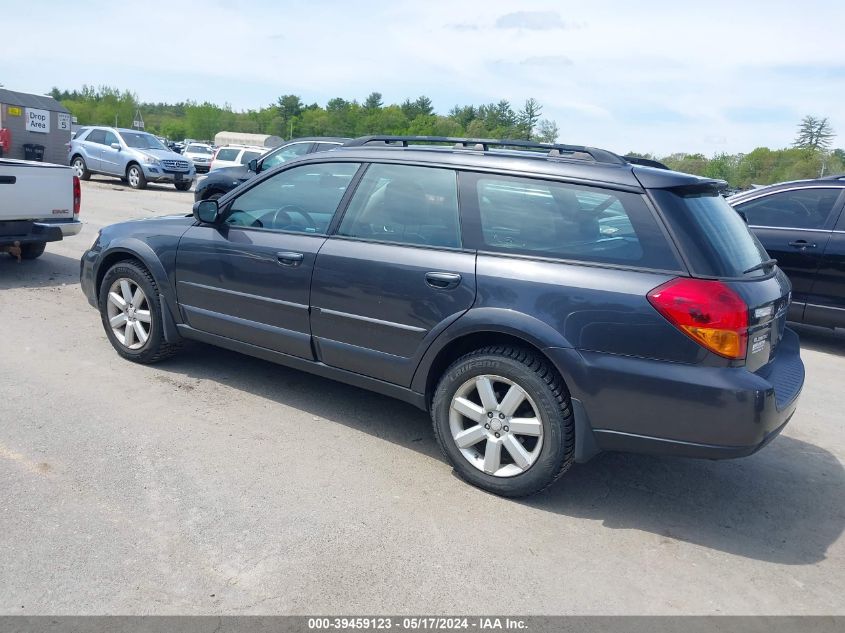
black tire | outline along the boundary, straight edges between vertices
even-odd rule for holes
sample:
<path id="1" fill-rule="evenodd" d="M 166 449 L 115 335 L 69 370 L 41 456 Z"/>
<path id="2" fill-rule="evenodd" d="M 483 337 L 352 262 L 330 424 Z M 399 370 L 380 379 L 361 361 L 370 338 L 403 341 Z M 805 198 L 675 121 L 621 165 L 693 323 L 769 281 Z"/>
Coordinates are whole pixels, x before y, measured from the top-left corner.
<path id="1" fill-rule="evenodd" d="M 163 336 L 162 308 L 156 283 L 151 274 L 136 260 L 125 260 L 117 263 L 108 270 L 103 279 L 99 291 L 99 307 L 102 323 L 109 341 L 120 356 L 128 360 L 143 364 L 151 364 L 167 359 L 179 351 L 181 345 L 168 343 Z M 150 332 L 147 340 L 140 349 L 129 349 L 117 339 L 109 323 L 107 304 L 109 291 L 113 283 L 123 277 L 135 282 L 145 294 L 150 312 Z"/>
<path id="2" fill-rule="evenodd" d="M 142 168 L 137 164 L 133 163 L 128 166 L 126 174 L 126 179 L 130 187 L 136 189 L 141 190 L 147 188 L 147 182 Z"/>
<path id="3" fill-rule="evenodd" d="M 507 346 L 490 346 L 472 352 L 458 359 L 446 370 L 435 391 L 431 410 L 434 432 L 441 449 L 456 471 L 464 480 L 480 488 L 505 497 L 521 497 L 537 493 L 550 485 L 567 471 L 574 459 L 574 421 L 569 393 L 561 377 L 549 363 L 534 352 L 523 348 Z M 449 421 L 452 400 L 459 387 L 472 378 L 487 374 L 494 374 L 508 379 L 519 385 L 526 392 L 537 408 L 536 412 L 543 426 L 543 442 L 535 462 L 522 473 L 508 477 L 500 477 L 485 473 L 471 464 L 463 455 L 453 439 Z"/>
<path id="4" fill-rule="evenodd" d="M 217 200 L 223 196 L 224 194 L 220 192 L 215 192 L 207 197 L 206 199 L 209 200 Z"/>
<path id="5" fill-rule="evenodd" d="M 91 176 L 91 172 L 88 170 L 87 165 L 83 157 L 79 155 L 77 155 L 72 158 L 71 165 L 73 167 L 75 172 L 79 171 L 78 176 L 81 180 L 89 180 Z M 77 162 L 79 164 L 77 167 Z"/>
<path id="6" fill-rule="evenodd" d="M 186 181 L 188 182 L 180 182 L 174 183 L 175 188 L 179 191 L 189 191 L 191 187 L 192 183 L 191 181 Z"/>
<path id="7" fill-rule="evenodd" d="M 28 243 L 21 245 L 21 259 L 33 260 L 41 256 L 45 252 L 46 244 L 45 242 L 34 242 L 32 243 Z"/>

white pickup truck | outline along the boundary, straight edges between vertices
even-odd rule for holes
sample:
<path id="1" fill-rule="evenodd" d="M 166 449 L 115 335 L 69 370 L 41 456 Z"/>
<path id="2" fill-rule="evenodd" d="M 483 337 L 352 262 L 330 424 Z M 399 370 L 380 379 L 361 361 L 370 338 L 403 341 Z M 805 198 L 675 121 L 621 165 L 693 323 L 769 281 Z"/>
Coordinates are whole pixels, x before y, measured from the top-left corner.
<path id="1" fill-rule="evenodd" d="M 35 259 L 43 253 L 47 242 L 57 241 L 80 232 L 82 225 L 79 219 L 81 196 L 80 182 L 70 167 L 46 163 L 6 159 L 0 158 L 0 252 L 7 252 L 19 259 Z"/>

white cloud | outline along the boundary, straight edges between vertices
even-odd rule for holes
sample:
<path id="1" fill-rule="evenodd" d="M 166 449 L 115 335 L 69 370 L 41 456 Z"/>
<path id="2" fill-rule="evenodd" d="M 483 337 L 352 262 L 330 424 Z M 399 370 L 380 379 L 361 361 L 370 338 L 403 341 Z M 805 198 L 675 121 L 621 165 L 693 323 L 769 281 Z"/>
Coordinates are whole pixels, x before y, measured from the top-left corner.
<path id="1" fill-rule="evenodd" d="M 37 40 L 33 36 L 27 3 L 4 5 L 4 40 L 0 79 L 8 88 L 42 92 L 55 85 L 64 88 L 105 84 L 135 90 L 144 101 L 225 101 L 240 109 L 262 107 L 286 92 L 300 94 L 305 102 L 324 102 L 332 96 L 361 99 L 375 89 L 390 103 L 427 93 L 442 113 L 453 105 L 510 99 L 517 105 L 530 95 L 544 104 L 544 116 L 557 119 L 563 141 L 604 146 L 617 151 L 747 151 L 758 145 L 785 146 L 791 141 L 795 122 L 807 112 L 829 117 L 845 145 L 845 43 L 840 33 L 844 7 L 819 0 L 806 0 L 798 10 L 792 1 L 680 3 L 675 1 L 582 3 L 525 1 L 515 13 L 512 0 L 359 1 L 316 0 L 306 3 L 255 2 L 246 7 L 224 0 L 183 1 L 178 12 L 190 16 L 190 29 L 174 30 L 168 20 L 151 16 L 172 16 L 173 3 L 149 0 L 140 19 L 136 5 L 108 2 L 79 2 L 70 14 L 59 1 L 42 0 Z"/>

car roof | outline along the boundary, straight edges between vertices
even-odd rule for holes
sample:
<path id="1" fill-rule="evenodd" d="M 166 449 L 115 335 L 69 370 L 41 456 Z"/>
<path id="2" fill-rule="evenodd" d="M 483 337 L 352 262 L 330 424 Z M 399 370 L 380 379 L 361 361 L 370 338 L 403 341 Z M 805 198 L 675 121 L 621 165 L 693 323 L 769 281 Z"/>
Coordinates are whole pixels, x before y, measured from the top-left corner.
<path id="1" fill-rule="evenodd" d="M 754 198 L 778 191 L 799 188 L 815 188 L 819 187 L 840 188 L 845 188 L 845 174 L 839 174 L 820 178 L 786 181 L 782 182 L 755 188 L 737 193 L 727 198 L 728 202 L 733 202 L 740 201 L 747 198 Z"/>
<path id="2" fill-rule="evenodd" d="M 416 146 L 400 147 L 344 145 L 331 153 L 336 156 L 364 161 L 397 162 L 423 165 L 427 164 L 494 172 L 504 175 L 559 178 L 597 184 L 609 184 L 631 189 L 680 187 L 685 186 L 720 185 L 724 182 L 654 167 L 633 165 L 623 160 L 617 163 L 595 162 L 558 156 L 551 157 L 539 152 L 512 150 L 479 151 L 438 146 Z"/>

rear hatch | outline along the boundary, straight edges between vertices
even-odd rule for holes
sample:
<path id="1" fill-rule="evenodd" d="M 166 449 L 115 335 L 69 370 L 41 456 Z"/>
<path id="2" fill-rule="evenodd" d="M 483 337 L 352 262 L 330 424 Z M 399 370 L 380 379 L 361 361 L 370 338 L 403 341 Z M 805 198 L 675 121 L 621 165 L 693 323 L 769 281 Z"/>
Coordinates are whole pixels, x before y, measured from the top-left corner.
<path id="1" fill-rule="evenodd" d="M 660 209 L 693 277 L 718 281 L 738 295 L 747 306 L 747 342 L 744 358 L 734 359 L 752 372 L 766 373 L 766 368 L 776 357 L 785 329 L 787 309 L 791 298 L 791 286 L 786 276 L 776 265 L 736 211 L 732 209 L 718 192 L 720 181 L 703 181 L 699 184 L 661 189 L 650 189 L 649 193 Z"/>

